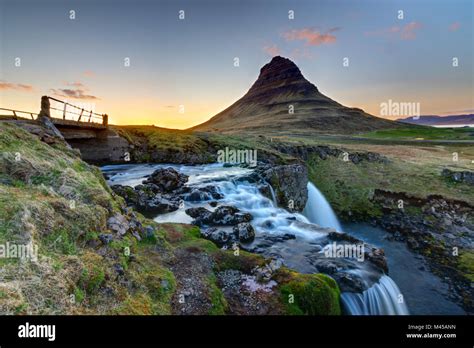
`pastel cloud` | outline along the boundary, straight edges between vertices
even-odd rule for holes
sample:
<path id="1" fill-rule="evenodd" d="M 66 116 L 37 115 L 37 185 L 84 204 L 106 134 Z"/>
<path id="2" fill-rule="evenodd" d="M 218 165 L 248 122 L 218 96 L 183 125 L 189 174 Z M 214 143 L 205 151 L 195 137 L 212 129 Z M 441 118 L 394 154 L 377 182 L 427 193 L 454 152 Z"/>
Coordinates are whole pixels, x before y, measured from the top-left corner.
<path id="1" fill-rule="evenodd" d="M 269 55 L 273 57 L 273 56 L 277 56 L 281 54 L 280 49 L 276 46 L 278 45 L 272 44 L 274 45 L 268 45 L 263 47 L 263 50 Z"/>
<path id="2" fill-rule="evenodd" d="M 90 94 L 88 94 L 89 90 L 84 84 L 78 81 L 71 82 L 64 82 L 64 85 L 69 88 L 50 89 L 51 93 L 57 96 L 75 99 L 82 100 L 99 100 L 100 98 Z"/>
<path id="3" fill-rule="evenodd" d="M 336 36 L 331 33 L 335 32 L 341 28 L 332 28 L 327 31 L 322 33 L 316 29 L 312 28 L 304 28 L 302 29 L 294 29 L 286 32 L 281 35 L 288 41 L 305 41 L 305 45 L 310 46 L 317 46 L 325 44 L 331 44 L 336 42 Z"/>
<path id="4" fill-rule="evenodd" d="M 401 38 L 404 40 L 412 40 L 416 38 L 416 31 L 421 28 L 421 23 L 417 22 L 410 22 L 401 29 Z"/>
<path id="5" fill-rule="evenodd" d="M 77 82 L 65 82 L 65 84 L 66 86 L 78 88 L 86 90 L 87 89 L 81 82 L 75 81 Z"/>
<path id="6" fill-rule="evenodd" d="M 402 40 L 412 40 L 416 39 L 417 32 L 423 25 L 419 22 L 414 21 L 402 26 L 393 26 L 389 28 L 367 32 L 364 34 L 367 36 L 374 36 L 393 37 L 398 38 Z"/>
<path id="7" fill-rule="evenodd" d="M 457 31 L 460 27 L 461 26 L 460 22 L 456 22 L 452 23 L 449 27 L 449 31 L 453 32 Z"/>
<path id="8" fill-rule="evenodd" d="M 0 90 L 13 90 L 27 92 L 31 92 L 34 90 L 33 86 L 25 84 L 21 84 L 13 83 L 8 82 L 0 81 Z"/>
<path id="9" fill-rule="evenodd" d="M 98 100 L 101 99 L 93 95 L 88 94 L 87 95 L 85 90 L 81 89 L 70 89 L 66 88 L 62 89 L 51 89 L 50 92 L 57 96 L 81 100 Z"/>

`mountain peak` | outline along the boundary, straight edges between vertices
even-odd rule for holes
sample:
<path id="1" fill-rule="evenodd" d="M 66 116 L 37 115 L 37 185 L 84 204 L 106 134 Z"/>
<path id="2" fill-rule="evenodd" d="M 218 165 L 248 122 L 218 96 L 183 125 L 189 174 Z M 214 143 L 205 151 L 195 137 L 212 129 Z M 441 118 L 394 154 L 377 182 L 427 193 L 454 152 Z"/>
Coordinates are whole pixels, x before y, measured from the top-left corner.
<path id="1" fill-rule="evenodd" d="M 285 134 L 286 132 L 307 133 L 315 132 L 320 133 L 343 134 L 373 130 L 394 126 L 390 121 L 379 119 L 366 113 L 359 109 L 345 107 L 319 92 L 315 85 L 305 79 L 297 65 L 289 59 L 281 56 L 275 56 L 260 69 L 260 73 L 257 79 L 245 95 L 230 106 L 203 124 L 193 127 L 192 130 L 207 131 L 214 131 L 226 133 L 248 133 L 267 134 L 271 132 L 278 134 Z"/>
<path id="2" fill-rule="evenodd" d="M 280 56 L 274 56 L 269 63 L 268 63 L 261 68 L 261 71 L 265 69 L 278 67 L 279 68 L 296 68 L 299 70 L 295 63 L 288 58 L 287 58 Z"/>
<path id="3" fill-rule="evenodd" d="M 266 64 L 261 68 L 260 73 L 259 79 L 264 77 L 271 76 L 283 78 L 304 78 L 300 70 L 294 62 L 287 58 L 279 56 L 274 56 L 270 62 Z"/>
<path id="4" fill-rule="evenodd" d="M 298 67 L 294 62 L 287 58 L 279 56 L 274 56 L 270 62 L 266 64 L 260 69 L 260 73 L 258 78 L 249 91 L 249 95 L 261 94 L 262 92 L 267 93 L 271 90 L 285 88 L 286 91 L 296 89 L 305 91 L 309 90 L 317 92 L 316 87 L 306 80 Z"/>

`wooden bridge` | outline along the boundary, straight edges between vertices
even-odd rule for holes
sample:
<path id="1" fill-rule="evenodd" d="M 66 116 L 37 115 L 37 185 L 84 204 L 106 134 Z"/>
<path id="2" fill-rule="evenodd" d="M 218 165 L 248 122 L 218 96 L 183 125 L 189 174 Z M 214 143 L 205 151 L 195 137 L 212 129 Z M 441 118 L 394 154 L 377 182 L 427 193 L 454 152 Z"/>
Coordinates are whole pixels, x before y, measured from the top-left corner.
<path id="1" fill-rule="evenodd" d="M 127 140 L 121 137 L 113 127 L 108 127 L 108 114 L 98 114 L 89 108 L 77 106 L 55 98 L 44 95 L 41 99 L 41 109 L 39 113 L 5 108 L 0 108 L 0 121 L 11 122 L 36 135 L 41 134 L 41 132 L 48 123 L 52 123 L 71 147 L 79 149 L 84 160 L 94 163 L 122 163 L 131 150 L 130 145 Z"/>
<path id="2" fill-rule="evenodd" d="M 69 128 L 92 129 L 100 130 L 108 128 L 108 115 L 95 113 L 92 109 L 86 109 L 49 96 L 43 96 L 41 99 L 41 109 L 39 113 L 4 108 L 0 108 L 1 116 L 8 117 L 15 119 L 27 119 L 36 120 L 40 117 L 49 117 L 55 126 L 59 128 Z M 4 112 L 8 112 L 8 115 L 3 115 Z"/>

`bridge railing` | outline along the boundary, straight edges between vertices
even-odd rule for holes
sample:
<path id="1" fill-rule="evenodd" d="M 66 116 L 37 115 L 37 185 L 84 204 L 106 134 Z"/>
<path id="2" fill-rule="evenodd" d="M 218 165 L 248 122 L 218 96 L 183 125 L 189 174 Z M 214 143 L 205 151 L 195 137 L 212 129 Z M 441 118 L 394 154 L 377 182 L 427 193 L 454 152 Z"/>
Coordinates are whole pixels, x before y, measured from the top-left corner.
<path id="1" fill-rule="evenodd" d="M 24 111 L 12 109 L 4 108 L 0 108 L 0 111 L 7 111 L 8 113 L 7 115 L 3 115 L 3 114 L 0 116 L 12 116 L 15 118 L 19 117 L 24 118 L 24 116 L 29 117 L 33 120 L 35 119 L 35 115 L 37 118 L 38 114 L 37 113 L 33 113 L 28 111 Z"/>
<path id="2" fill-rule="evenodd" d="M 105 114 L 99 114 L 90 109 L 83 108 L 55 98 L 53 97 L 46 96 L 42 98 L 48 98 L 49 102 L 54 101 L 54 107 L 49 104 L 49 113 L 51 117 L 57 118 L 61 118 L 61 116 L 63 120 L 72 120 L 77 122 L 90 123 L 97 123 L 102 125 L 107 126 L 108 122 L 108 116 Z M 43 101 L 42 103 L 42 109 L 43 107 Z M 53 113 L 50 113 L 52 109 Z"/>

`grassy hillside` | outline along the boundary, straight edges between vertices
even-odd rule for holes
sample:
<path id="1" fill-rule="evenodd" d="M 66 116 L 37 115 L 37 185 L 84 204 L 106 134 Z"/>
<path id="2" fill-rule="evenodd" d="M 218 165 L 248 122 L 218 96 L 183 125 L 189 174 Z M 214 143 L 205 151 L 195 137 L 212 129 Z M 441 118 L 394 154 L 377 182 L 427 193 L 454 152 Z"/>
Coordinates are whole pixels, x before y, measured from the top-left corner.
<path id="1" fill-rule="evenodd" d="M 359 135 L 360 137 L 364 137 L 376 139 L 399 140 L 469 140 L 474 141 L 474 129 L 470 128 L 439 128 L 424 126 L 403 126 L 398 128 L 379 130 Z"/>
<path id="2" fill-rule="evenodd" d="M 217 160 L 217 152 L 228 147 L 232 149 L 256 149 L 258 154 L 258 160 L 271 158 L 272 161 L 283 163 L 290 158 L 275 150 L 272 146 L 271 139 L 261 136 L 237 135 L 224 135 L 217 133 L 205 133 L 167 129 L 153 126 L 113 126 L 116 131 L 133 145 L 131 156 L 132 161 L 137 162 L 193 163 L 195 164 L 212 163 Z"/>
<path id="3" fill-rule="evenodd" d="M 346 162 L 342 158 L 332 157 L 323 160 L 314 155 L 307 163 L 309 171 L 309 177 L 324 194 L 339 216 L 353 219 L 380 215 L 379 211 L 372 201 L 373 193 L 377 189 L 395 192 L 403 192 L 415 197 L 425 198 L 431 195 L 441 195 L 447 199 L 460 200 L 469 203 L 474 202 L 474 188 L 466 183 L 457 183 L 441 175 L 442 169 L 447 167 L 455 170 L 459 168 L 451 162 L 430 162 L 428 157 L 419 158 L 418 162 L 414 157 L 410 162 L 403 158 L 389 157 L 389 163 L 367 162 L 367 161 L 355 164 L 350 161 Z"/>

